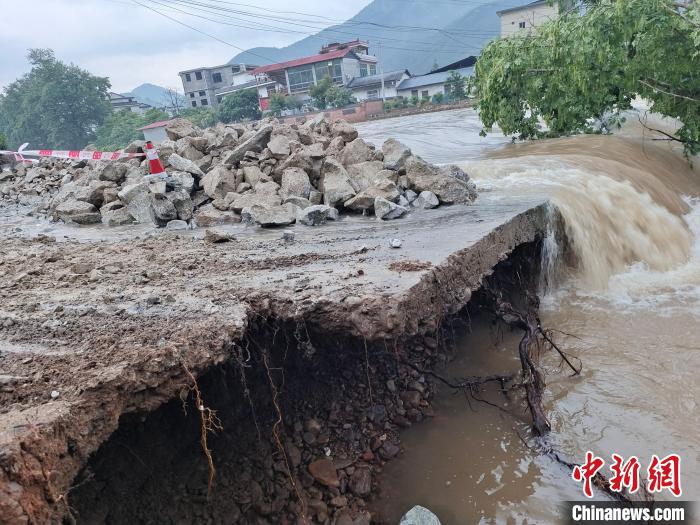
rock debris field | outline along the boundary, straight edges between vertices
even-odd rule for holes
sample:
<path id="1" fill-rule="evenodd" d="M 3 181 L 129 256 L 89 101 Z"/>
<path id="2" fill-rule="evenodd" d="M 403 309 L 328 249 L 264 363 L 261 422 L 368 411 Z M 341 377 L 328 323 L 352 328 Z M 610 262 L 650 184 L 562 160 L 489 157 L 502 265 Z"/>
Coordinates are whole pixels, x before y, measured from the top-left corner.
<path id="1" fill-rule="evenodd" d="M 184 229 L 194 226 L 206 227 L 241 222 L 267 227 L 279 227 L 296 223 L 313 226 L 337 219 L 340 213 L 373 215 L 384 220 L 400 218 L 411 210 L 435 208 L 442 204 L 469 204 L 477 198 L 475 187 L 466 174 L 456 166 L 437 167 L 412 154 L 409 148 L 392 139 L 386 141 L 380 151 L 360 138 L 356 130 L 344 121 L 329 122 L 321 118 L 298 125 L 285 125 L 273 120 L 264 120 L 251 125 L 223 125 L 202 130 L 183 119 L 175 119 L 166 129 L 169 139 L 160 145 L 159 154 L 168 174 L 166 179 L 148 173 L 148 161 L 140 159 L 117 161 L 57 161 L 46 159 L 31 167 L 22 165 L 0 175 L 0 192 L 5 200 L 20 201 L 39 196 L 44 202 L 36 212 L 48 214 L 51 219 L 80 224 L 103 223 L 111 227 L 141 222 L 171 229 Z M 134 142 L 124 150 L 130 153 L 142 152 L 146 143 Z"/>
<path id="2" fill-rule="evenodd" d="M 430 414 L 428 380 L 411 369 L 383 366 L 389 348 L 427 369 L 439 354 L 435 336 L 444 320 L 464 308 L 485 277 L 518 246 L 536 241 L 546 228 L 543 200 L 477 198 L 473 183 L 457 166 L 432 166 L 392 139 L 379 150 L 362 140 L 348 123 L 319 120 L 292 126 L 269 121 L 199 130 L 183 120 L 173 121 L 159 150 L 168 178 L 147 175 L 147 161 L 90 162 L 45 160 L 0 174 L 0 523 L 84 523 L 156 523 L 160 517 L 183 523 L 294 523 L 305 515 L 310 523 L 364 525 L 376 519 L 367 507 L 377 493 L 377 475 L 383 463 L 400 453 L 399 429 Z M 181 400 L 193 398 L 193 377 L 201 382 L 205 405 L 220 411 L 224 430 L 211 435 L 218 474 L 213 499 L 207 499 L 207 462 L 201 450 L 197 410 L 182 411 Z M 144 449 L 130 433 L 135 429 L 155 428 Z M 154 478 L 140 466 L 152 462 L 151 469 L 173 468 Z M 316 419 L 323 430 L 312 440 L 308 418 Z M 276 428 L 287 455 L 286 464 L 270 429 Z M 257 431 L 248 406 L 256 407 L 261 428 Z M 249 383 L 241 384 L 238 366 L 245 368 Z M 234 452 L 235 443 L 251 443 L 243 452 Z M 284 416 L 278 421 L 273 400 L 277 400 Z M 180 477 L 197 473 L 197 484 Z M 145 144 L 133 143 L 127 150 L 135 152 Z M 270 397 L 276 383 L 280 397 Z"/>

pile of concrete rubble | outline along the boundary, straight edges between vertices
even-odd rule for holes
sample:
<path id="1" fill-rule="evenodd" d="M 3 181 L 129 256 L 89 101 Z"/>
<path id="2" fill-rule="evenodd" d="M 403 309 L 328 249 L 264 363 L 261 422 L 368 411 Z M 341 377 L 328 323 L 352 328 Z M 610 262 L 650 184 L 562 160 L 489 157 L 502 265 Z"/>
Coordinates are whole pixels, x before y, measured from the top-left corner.
<path id="1" fill-rule="evenodd" d="M 360 138 L 356 130 L 344 121 L 327 122 L 323 117 L 297 125 L 283 124 L 270 119 L 251 124 L 222 124 L 202 130 L 183 119 L 176 119 L 165 129 L 169 138 L 160 145 L 159 154 L 169 176 L 148 175 L 148 161 L 139 158 L 115 162 L 99 161 L 60 161 L 44 159 L 32 166 L 17 165 L 11 172 L 0 173 L 0 195 L 5 200 L 22 202 L 32 198 L 43 199 L 38 211 L 48 214 L 51 219 L 82 224 L 102 223 L 112 226 L 141 222 L 174 229 L 244 222 L 265 227 L 284 226 L 297 222 L 311 226 L 337 219 L 340 212 L 370 214 L 384 220 L 400 218 L 411 210 L 434 208 L 442 204 L 469 204 L 476 198 L 475 187 L 464 172 L 456 166 L 437 167 L 412 154 L 409 148 L 392 139 L 386 140 L 380 151 Z M 145 142 L 135 142 L 126 147 L 127 152 L 143 151 Z"/>

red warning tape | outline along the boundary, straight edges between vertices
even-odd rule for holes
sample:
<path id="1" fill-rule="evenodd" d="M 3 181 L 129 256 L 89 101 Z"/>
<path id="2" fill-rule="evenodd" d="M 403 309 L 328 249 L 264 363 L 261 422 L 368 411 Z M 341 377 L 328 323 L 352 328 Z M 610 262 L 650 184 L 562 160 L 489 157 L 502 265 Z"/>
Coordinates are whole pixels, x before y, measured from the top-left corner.
<path id="1" fill-rule="evenodd" d="M 33 161 L 33 159 L 25 159 L 24 156 L 43 157 L 47 157 L 78 160 L 105 160 L 114 161 L 127 158 L 132 158 L 145 157 L 146 153 L 128 153 L 121 151 L 112 152 L 80 150 L 55 150 L 51 149 L 35 150 L 28 150 L 24 149 L 29 144 L 23 144 L 16 152 L 10 151 L 0 151 L 0 154 L 14 155 L 16 161 Z"/>

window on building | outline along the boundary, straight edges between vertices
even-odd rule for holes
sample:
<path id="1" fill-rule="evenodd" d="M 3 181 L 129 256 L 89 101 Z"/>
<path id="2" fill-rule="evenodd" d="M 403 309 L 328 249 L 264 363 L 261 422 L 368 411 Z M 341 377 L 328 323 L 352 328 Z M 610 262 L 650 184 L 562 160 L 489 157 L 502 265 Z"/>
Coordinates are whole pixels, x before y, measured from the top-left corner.
<path id="1" fill-rule="evenodd" d="M 191 106 L 193 107 L 197 107 L 197 103 L 194 99 L 192 102 L 191 100 Z"/>
<path id="2" fill-rule="evenodd" d="M 371 100 L 380 98 L 379 97 L 379 91 L 378 89 L 374 89 L 372 90 L 368 90 L 367 93 L 367 98 Z"/>
<path id="3" fill-rule="evenodd" d="M 376 75 L 377 73 L 377 65 L 375 64 L 370 64 L 369 69 L 369 74 L 372 75 Z"/>
<path id="4" fill-rule="evenodd" d="M 429 98 L 429 90 L 423 90 L 421 93 L 421 98 Z"/>
<path id="5" fill-rule="evenodd" d="M 221 83 L 222 81 L 222 77 L 221 73 L 214 73 L 212 76 L 213 82 L 216 83 Z"/>
<path id="6" fill-rule="evenodd" d="M 190 95 L 190 98 L 194 98 L 195 96 L 195 94 L 196 93 L 192 92 L 188 95 Z"/>
<path id="7" fill-rule="evenodd" d="M 419 90 L 412 90 L 411 92 L 411 96 L 414 97 L 418 97 L 419 92 L 417 91 Z"/>
<path id="8" fill-rule="evenodd" d="M 363 77 L 368 76 L 368 69 L 367 64 L 361 63 L 360 66 L 360 76 Z"/>
<path id="9" fill-rule="evenodd" d="M 525 29 L 526 26 L 526 22 L 522 21 L 518 24 L 519 29 Z"/>
<path id="10" fill-rule="evenodd" d="M 289 87 L 291 92 L 295 92 L 304 91 L 314 84 L 313 69 L 313 65 L 308 65 L 306 66 L 300 66 L 296 68 L 292 68 L 288 70 L 289 82 Z"/>
<path id="11" fill-rule="evenodd" d="M 185 76 L 185 78 L 187 82 L 191 82 L 191 75 L 188 73 L 186 73 Z"/>
<path id="12" fill-rule="evenodd" d="M 196 73 L 195 71 L 195 76 L 196 80 L 202 80 L 202 73 L 201 71 L 197 71 Z"/>
<path id="13" fill-rule="evenodd" d="M 199 96 L 202 97 L 206 95 L 206 92 L 204 91 L 199 91 Z"/>
<path id="14" fill-rule="evenodd" d="M 333 82 L 339 83 L 342 82 L 342 71 L 341 62 L 337 60 L 314 64 L 316 76 L 316 80 L 320 81 L 324 78 L 331 76 Z"/>
<path id="15" fill-rule="evenodd" d="M 269 86 L 267 89 L 268 96 L 277 92 L 277 89 L 275 85 L 271 85 L 273 86 Z"/>
<path id="16" fill-rule="evenodd" d="M 208 100 L 206 99 L 202 99 L 201 101 L 201 105 L 203 106 L 207 106 L 208 104 Z"/>
<path id="17" fill-rule="evenodd" d="M 236 74 L 237 73 L 241 72 L 241 68 L 240 65 L 235 65 L 237 66 L 232 66 L 232 73 Z"/>

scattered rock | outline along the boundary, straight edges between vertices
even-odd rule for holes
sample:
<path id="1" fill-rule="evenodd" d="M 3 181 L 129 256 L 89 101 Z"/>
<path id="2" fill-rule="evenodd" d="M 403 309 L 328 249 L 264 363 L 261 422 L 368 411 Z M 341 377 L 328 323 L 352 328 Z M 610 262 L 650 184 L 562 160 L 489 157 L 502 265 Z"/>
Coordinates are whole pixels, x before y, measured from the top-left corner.
<path id="1" fill-rule="evenodd" d="M 406 146 L 400 142 L 392 138 L 385 140 L 382 146 L 382 151 L 384 155 L 384 166 L 388 169 L 398 171 L 404 169 L 406 160 L 412 155 L 411 150 Z"/>
<path id="2" fill-rule="evenodd" d="M 309 226 L 316 226 L 327 223 L 326 222 L 334 212 L 332 210 L 338 211 L 326 205 L 314 205 L 303 209 L 298 212 L 296 218 L 299 223 Z"/>
<path id="3" fill-rule="evenodd" d="M 419 209 L 431 209 L 439 206 L 439 201 L 437 197 L 433 192 L 429 191 L 422 191 L 414 201 L 413 200 L 412 206 Z"/>
<path id="4" fill-rule="evenodd" d="M 205 242 L 213 244 L 229 242 L 234 241 L 235 239 L 234 235 L 228 232 L 222 230 L 214 229 L 206 229 L 204 238 Z"/>
<path id="5" fill-rule="evenodd" d="M 189 225 L 186 221 L 182 220 L 173 220 L 169 222 L 168 222 L 165 228 L 167 230 L 176 231 L 189 229 Z"/>
<path id="6" fill-rule="evenodd" d="M 242 221 L 249 224 L 255 223 L 263 227 L 277 227 L 289 225 L 296 221 L 296 216 L 287 205 L 281 206 L 265 206 L 256 205 L 244 208 L 241 212 Z"/>
<path id="7" fill-rule="evenodd" d="M 230 211 L 219 211 L 210 204 L 200 208 L 197 212 L 195 212 L 194 218 L 197 224 L 202 227 L 206 227 L 241 222 L 241 217 Z"/>
<path id="8" fill-rule="evenodd" d="M 173 153 L 168 157 L 168 161 L 171 166 L 177 170 L 189 173 L 193 175 L 198 178 L 203 178 L 205 175 L 203 171 L 192 161 L 184 158 L 175 153 Z"/>
<path id="9" fill-rule="evenodd" d="M 309 464 L 308 468 L 309 472 L 316 481 L 328 487 L 339 487 L 340 483 L 336 469 L 332 461 L 328 459 L 324 458 L 315 461 Z"/>
<path id="10" fill-rule="evenodd" d="M 172 202 L 163 195 L 152 195 L 151 200 L 151 216 L 153 223 L 160 227 L 165 227 L 167 223 L 178 218 L 177 210 Z"/>
<path id="11" fill-rule="evenodd" d="M 410 509 L 401 519 L 399 525 L 441 525 L 441 523 L 437 516 L 429 510 L 421 506 L 417 505 Z"/>
<path id="12" fill-rule="evenodd" d="M 88 202 L 71 199 L 61 203 L 55 209 L 55 216 L 65 222 L 73 222 L 77 224 L 95 224 L 101 222 L 101 215 L 94 205 Z"/>
<path id="13" fill-rule="evenodd" d="M 409 211 L 407 208 L 398 205 L 382 197 L 376 197 L 374 204 L 375 214 L 377 218 L 384 220 L 389 220 L 399 218 Z"/>

